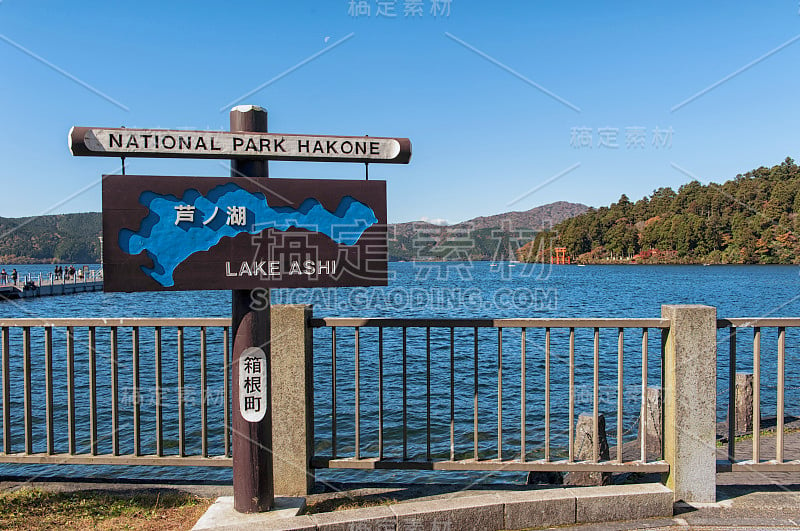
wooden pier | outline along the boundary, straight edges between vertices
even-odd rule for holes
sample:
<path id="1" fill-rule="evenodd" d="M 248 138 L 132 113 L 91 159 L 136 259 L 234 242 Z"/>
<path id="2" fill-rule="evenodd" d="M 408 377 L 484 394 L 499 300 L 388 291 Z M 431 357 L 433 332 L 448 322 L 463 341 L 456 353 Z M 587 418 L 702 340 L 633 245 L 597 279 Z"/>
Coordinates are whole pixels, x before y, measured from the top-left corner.
<path id="1" fill-rule="evenodd" d="M 24 298 L 70 295 L 78 293 L 103 291 L 103 281 L 102 277 L 93 277 L 84 279 L 76 278 L 66 280 L 62 279 L 54 280 L 47 278 L 27 280 L 14 283 L 0 284 L 0 301 Z"/>

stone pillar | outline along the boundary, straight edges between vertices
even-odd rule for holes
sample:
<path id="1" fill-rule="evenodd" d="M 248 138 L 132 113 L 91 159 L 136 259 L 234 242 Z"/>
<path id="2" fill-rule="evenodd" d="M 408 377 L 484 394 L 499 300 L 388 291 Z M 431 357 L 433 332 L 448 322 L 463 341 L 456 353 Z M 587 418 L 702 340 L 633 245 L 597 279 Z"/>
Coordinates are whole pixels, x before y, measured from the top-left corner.
<path id="1" fill-rule="evenodd" d="M 665 338 L 663 368 L 664 404 L 664 459 L 670 464 L 670 470 L 665 479 L 667 487 L 673 490 L 675 501 L 714 503 L 716 497 L 716 308 L 700 305 L 663 305 L 661 318 L 670 319 L 670 326 Z"/>
<path id="2" fill-rule="evenodd" d="M 661 457 L 661 452 L 663 443 L 662 420 L 662 396 L 660 387 L 648 387 L 646 391 L 646 401 L 647 413 L 646 422 L 646 441 L 647 455 L 648 459 L 657 459 Z M 638 436 L 640 442 L 642 438 L 642 424 L 640 421 Z"/>
<path id="3" fill-rule="evenodd" d="M 576 461 L 590 461 L 593 457 L 594 440 L 593 427 L 593 415 L 588 413 L 583 413 L 579 415 L 576 428 L 574 446 Z M 612 473 L 598 472 L 569 472 L 564 479 L 564 485 L 583 486 L 609 485 Z M 602 413 L 598 415 L 599 456 L 600 460 L 608 460 L 610 456 L 608 443 L 605 428 L 605 419 Z"/>
<path id="4" fill-rule="evenodd" d="M 285 496 L 300 496 L 310 494 L 314 486 L 314 473 L 310 465 L 314 447 L 313 378 L 313 347 L 312 330 L 309 325 L 313 307 L 304 305 L 278 305 L 271 308 L 272 414 L 273 475 L 275 494 Z"/>
<path id="5" fill-rule="evenodd" d="M 735 379 L 735 429 L 737 434 L 752 432 L 754 423 L 753 412 L 753 385 L 754 381 L 752 373 L 737 373 Z"/>

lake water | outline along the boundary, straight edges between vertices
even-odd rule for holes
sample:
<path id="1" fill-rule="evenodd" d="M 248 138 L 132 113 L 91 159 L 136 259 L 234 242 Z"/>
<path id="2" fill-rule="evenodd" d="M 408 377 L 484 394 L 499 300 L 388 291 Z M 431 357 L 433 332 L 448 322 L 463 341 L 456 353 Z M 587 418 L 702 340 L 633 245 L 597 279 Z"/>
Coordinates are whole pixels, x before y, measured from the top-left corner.
<path id="1" fill-rule="evenodd" d="M 366 288 L 273 290 L 273 303 L 313 303 L 315 316 L 414 317 L 488 317 L 659 317 L 661 304 L 705 304 L 717 307 L 718 317 L 790 317 L 800 315 L 800 266 L 558 266 L 479 262 L 434 264 L 394 263 L 390 265 L 391 282 L 388 288 Z M 88 293 L 71 296 L 0 302 L 0 317 L 226 317 L 230 315 L 230 293 L 223 291 L 125 294 Z M 0 474 L 121 477 L 202 479 L 229 480 L 230 470 L 188 469 L 158 469 L 150 467 L 67 467 L 2 465 Z M 432 429 L 432 448 L 435 455 L 449 456 L 449 330 L 432 331 L 432 412 L 436 422 Z M 480 335 L 481 452 L 486 458 L 496 454 L 497 333 L 487 330 Z M 504 334 L 503 386 L 504 455 L 511 457 L 519 449 L 519 396 L 521 339 L 517 330 Z M 472 331 L 456 333 L 457 452 L 460 456 L 472 450 Z M 409 383 L 409 450 L 412 456 L 424 453 L 424 333 L 411 332 L 408 339 Z M 315 388 L 317 451 L 321 456 L 330 452 L 330 333 L 326 329 L 315 332 Z M 527 408 L 529 456 L 540 452 L 542 412 L 543 339 L 532 329 L 527 338 L 528 403 Z M 377 426 L 375 422 L 377 363 L 371 330 L 362 332 L 362 454 L 374 455 Z M 341 353 L 337 362 L 340 387 L 338 418 L 340 456 L 352 450 L 353 337 L 344 330 L 336 343 Z M 641 336 L 632 332 L 625 337 L 625 439 L 634 438 L 638 413 L 638 390 Z M 600 389 L 603 406 L 608 404 L 608 431 L 615 431 L 616 331 L 604 330 L 601 336 L 601 376 L 608 385 Z M 591 331 L 579 331 L 576 344 L 577 411 L 591 409 Z M 476 475 L 457 473 L 440 474 L 381 472 L 366 476 L 346 471 L 320 471 L 320 477 L 335 480 L 373 480 L 473 481 Z M 553 331 L 552 416 L 563 419 L 566 414 L 566 367 L 559 361 L 566 351 L 565 334 Z M 800 385 L 800 334 L 787 331 L 787 413 L 796 412 Z M 386 331 L 385 401 L 395 406 L 399 398 L 399 334 Z M 764 410 L 774 409 L 775 337 L 767 330 L 763 338 Z M 401 429 L 395 408 L 386 415 L 387 455 L 397 454 Z M 739 370 L 749 370 L 752 333 L 746 330 L 740 340 Z M 650 381 L 658 382 L 658 333 L 650 334 Z M 727 361 L 720 355 L 718 391 L 722 398 L 727 387 Z M 554 420 L 553 447 L 565 446 L 565 427 Z M 45 266 L 15 266 L 22 275 L 51 271 Z M 163 372 L 174 373 L 175 361 L 166 356 Z M 221 386 L 220 377 L 210 377 L 209 386 Z M 520 474 L 504 476 L 509 481 L 520 481 Z M 723 404 L 718 404 L 718 417 L 724 419 Z M 726 345 L 727 336 L 721 331 L 720 345 Z M 166 411 L 165 424 L 173 420 Z M 105 373 L 98 372 L 98 383 Z"/>

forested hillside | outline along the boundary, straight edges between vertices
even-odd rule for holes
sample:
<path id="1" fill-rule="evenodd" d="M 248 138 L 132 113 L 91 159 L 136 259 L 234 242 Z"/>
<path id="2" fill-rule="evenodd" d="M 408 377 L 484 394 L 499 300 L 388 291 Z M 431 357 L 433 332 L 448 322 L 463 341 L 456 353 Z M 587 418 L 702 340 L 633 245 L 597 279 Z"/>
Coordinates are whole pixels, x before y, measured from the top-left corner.
<path id="1" fill-rule="evenodd" d="M 101 213 L 82 213 L 40 216 L 23 218 L 0 218 L 0 263 L 46 263 L 50 262 L 71 263 L 94 263 L 99 262 L 100 253 Z"/>
<path id="2" fill-rule="evenodd" d="M 551 247 L 565 247 L 573 262 L 586 263 L 628 262 L 651 263 L 800 264 L 800 244 L 796 235 L 800 232 L 800 169 L 790 157 L 783 162 L 770 168 L 761 167 L 720 185 L 713 183 L 706 185 L 693 181 L 681 186 L 676 192 L 670 188 L 660 188 L 648 196 L 632 203 L 625 194 L 614 204 L 589 211 L 558 224 L 552 231 L 540 233 L 535 240 L 519 250 L 519 258 L 526 261 L 549 260 Z"/>

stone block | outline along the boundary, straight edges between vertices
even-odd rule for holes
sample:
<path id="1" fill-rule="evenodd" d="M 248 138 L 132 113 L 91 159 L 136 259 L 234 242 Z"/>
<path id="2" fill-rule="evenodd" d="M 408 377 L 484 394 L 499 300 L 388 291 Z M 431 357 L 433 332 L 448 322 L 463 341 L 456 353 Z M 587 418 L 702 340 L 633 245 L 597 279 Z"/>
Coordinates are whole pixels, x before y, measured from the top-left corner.
<path id="1" fill-rule="evenodd" d="M 754 426 L 753 407 L 754 382 L 752 373 L 736 373 L 735 382 L 735 429 L 737 434 L 741 434 L 751 432 Z"/>
<path id="2" fill-rule="evenodd" d="M 506 493 L 500 496 L 505 505 L 505 529 L 520 529 L 534 527 L 545 527 L 563 525 L 575 523 L 576 498 L 565 489 L 548 489 Z"/>
<path id="3" fill-rule="evenodd" d="M 662 416 L 663 412 L 661 387 L 648 387 L 646 391 L 646 404 L 647 408 L 646 427 L 646 441 L 647 455 L 648 459 L 661 459 L 663 441 Z M 639 423 L 638 440 L 641 441 L 642 435 L 642 425 Z"/>
<path id="4" fill-rule="evenodd" d="M 594 447 L 593 420 L 592 414 L 581 413 L 579 417 L 576 428 L 574 445 L 576 461 L 589 461 L 593 459 Z M 608 485 L 611 480 L 611 473 L 601 472 L 569 472 L 564 479 L 564 485 L 583 486 Z M 609 448 L 605 428 L 605 419 L 603 414 L 599 414 L 598 418 L 599 444 L 599 460 L 608 460 L 610 456 Z"/>
<path id="5" fill-rule="evenodd" d="M 310 517 L 305 515 L 300 516 L 256 524 L 248 524 L 240 526 L 234 526 L 229 529 L 232 531 L 246 531 L 250 530 L 255 531 L 316 531 L 316 525 Z"/>
<path id="6" fill-rule="evenodd" d="M 497 495 L 480 495 L 474 496 L 395 504 L 391 508 L 397 518 L 397 531 L 449 529 L 456 530 L 493 531 L 505 528 L 504 521 L 504 503 Z"/>
<path id="7" fill-rule="evenodd" d="M 658 483 L 652 484 L 622 485 L 565 489 L 576 498 L 576 523 L 597 522 L 605 522 L 673 516 L 673 494 L 671 490 Z"/>
<path id="8" fill-rule="evenodd" d="M 355 530 L 364 531 L 381 531 L 394 530 L 396 525 L 396 516 L 388 506 L 380 506 L 316 514 L 311 516 L 319 531 L 351 531 Z"/>

